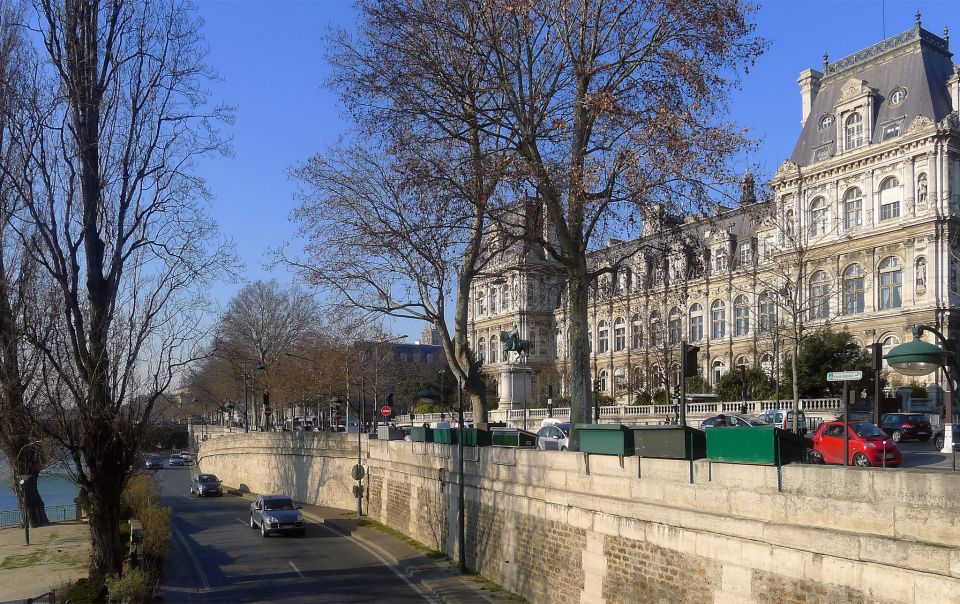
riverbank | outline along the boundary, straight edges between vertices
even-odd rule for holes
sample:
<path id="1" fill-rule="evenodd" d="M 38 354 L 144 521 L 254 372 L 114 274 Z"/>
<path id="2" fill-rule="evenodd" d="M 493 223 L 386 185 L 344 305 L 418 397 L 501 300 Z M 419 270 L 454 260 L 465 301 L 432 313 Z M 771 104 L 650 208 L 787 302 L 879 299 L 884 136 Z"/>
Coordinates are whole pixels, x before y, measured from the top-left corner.
<path id="1" fill-rule="evenodd" d="M 74 500 L 78 495 L 79 489 L 65 469 L 50 468 L 41 473 L 38 479 L 38 489 L 46 507 L 74 504 Z M 0 511 L 7 511 L 20 509 L 17 498 L 12 486 L 12 479 L 9 468 L 4 461 L 0 461 Z"/>
<path id="2" fill-rule="evenodd" d="M 38 596 L 87 576 L 91 553 L 89 525 L 78 522 L 54 524 L 29 530 L 31 546 L 25 546 L 23 530 L 0 530 L 0 602 L 16 601 Z"/>

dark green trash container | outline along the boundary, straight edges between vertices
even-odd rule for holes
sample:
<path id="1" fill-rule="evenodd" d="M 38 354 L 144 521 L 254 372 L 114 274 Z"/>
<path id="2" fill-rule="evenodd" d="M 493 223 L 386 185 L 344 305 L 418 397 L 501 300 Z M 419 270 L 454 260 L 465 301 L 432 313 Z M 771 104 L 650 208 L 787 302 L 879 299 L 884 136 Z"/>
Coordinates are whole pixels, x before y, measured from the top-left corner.
<path id="1" fill-rule="evenodd" d="M 537 435 L 531 432 L 514 428 L 493 428 L 491 432 L 492 442 L 493 446 L 502 447 L 512 447 L 529 448 L 536 447 L 537 441 Z"/>
<path id="2" fill-rule="evenodd" d="M 804 439 L 792 432 L 773 427 L 714 427 L 706 430 L 707 456 L 711 461 L 773 465 L 780 465 L 804 460 Z"/>
<path id="3" fill-rule="evenodd" d="M 706 457 L 706 437 L 704 432 L 689 426 L 669 425 L 632 427 L 635 454 L 641 457 L 676 459 L 700 459 Z"/>
<path id="4" fill-rule="evenodd" d="M 580 451 L 585 453 L 630 456 L 634 455 L 633 431 L 621 424 L 575 424 L 579 434 Z"/>
<path id="5" fill-rule="evenodd" d="M 449 428 L 437 428 L 433 430 L 433 442 L 444 444 L 457 444 L 457 437 L 456 430 Z"/>
<path id="6" fill-rule="evenodd" d="M 487 446 L 491 446 L 492 442 L 491 431 L 474 428 L 465 428 L 463 431 L 463 444 L 466 446 L 477 446 L 482 447 Z M 455 433 L 459 431 L 456 427 L 450 430 Z M 456 435 L 454 437 L 454 442 L 457 442 Z"/>
<path id="7" fill-rule="evenodd" d="M 413 426 L 411 429 L 411 440 L 415 442 L 433 442 L 433 429 L 428 427 L 418 426 Z"/>

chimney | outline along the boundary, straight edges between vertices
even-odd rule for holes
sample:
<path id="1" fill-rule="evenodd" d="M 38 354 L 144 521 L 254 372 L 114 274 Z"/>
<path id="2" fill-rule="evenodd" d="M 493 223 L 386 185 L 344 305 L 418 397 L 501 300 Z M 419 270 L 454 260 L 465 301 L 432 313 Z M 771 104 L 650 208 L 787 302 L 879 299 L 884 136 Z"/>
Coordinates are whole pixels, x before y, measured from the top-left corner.
<path id="1" fill-rule="evenodd" d="M 801 91 L 802 111 L 802 116 L 801 125 L 804 125 L 811 111 L 812 107 L 821 85 L 821 81 L 823 73 L 814 69 L 809 69 L 802 71 L 797 81 L 800 86 Z"/>

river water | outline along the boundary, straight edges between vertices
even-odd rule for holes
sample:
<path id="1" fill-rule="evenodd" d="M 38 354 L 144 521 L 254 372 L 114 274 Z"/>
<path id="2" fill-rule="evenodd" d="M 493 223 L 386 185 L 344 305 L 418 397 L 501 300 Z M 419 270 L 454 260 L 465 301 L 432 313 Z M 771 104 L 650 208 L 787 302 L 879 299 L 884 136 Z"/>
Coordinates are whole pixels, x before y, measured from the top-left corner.
<path id="1" fill-rule="evenodd" d="M 70 476 L 65 470 L 52 467 L 42 472 L 38 480 L 38 488 L 45 506 L 54 506 L 72 504 L 79 491 L 77 485 L 73 483 Z M 0 458 L 0 511 L 18 510 L 18 504 L 16 495 L 12 489 L 10 469 L 5 460 Z"/>

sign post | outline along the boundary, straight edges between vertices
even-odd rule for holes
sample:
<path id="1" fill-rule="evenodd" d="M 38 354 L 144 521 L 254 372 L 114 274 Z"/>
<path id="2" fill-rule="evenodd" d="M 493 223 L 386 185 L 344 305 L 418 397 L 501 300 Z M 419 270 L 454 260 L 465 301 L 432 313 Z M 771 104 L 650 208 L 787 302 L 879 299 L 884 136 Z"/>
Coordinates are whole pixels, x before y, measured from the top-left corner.
<path id="1" fill-rule="evenodd" d="M 861 380 L 863 376 L 862 371 L 839 371 L 835 372 L 828 372 L 827 376 L 827 380 L 832 382 L 843 381 L 842 402 L 841 401 L 844 417 L 844 457 L 843 466 L 849 466 L 849 382 Z"/>

